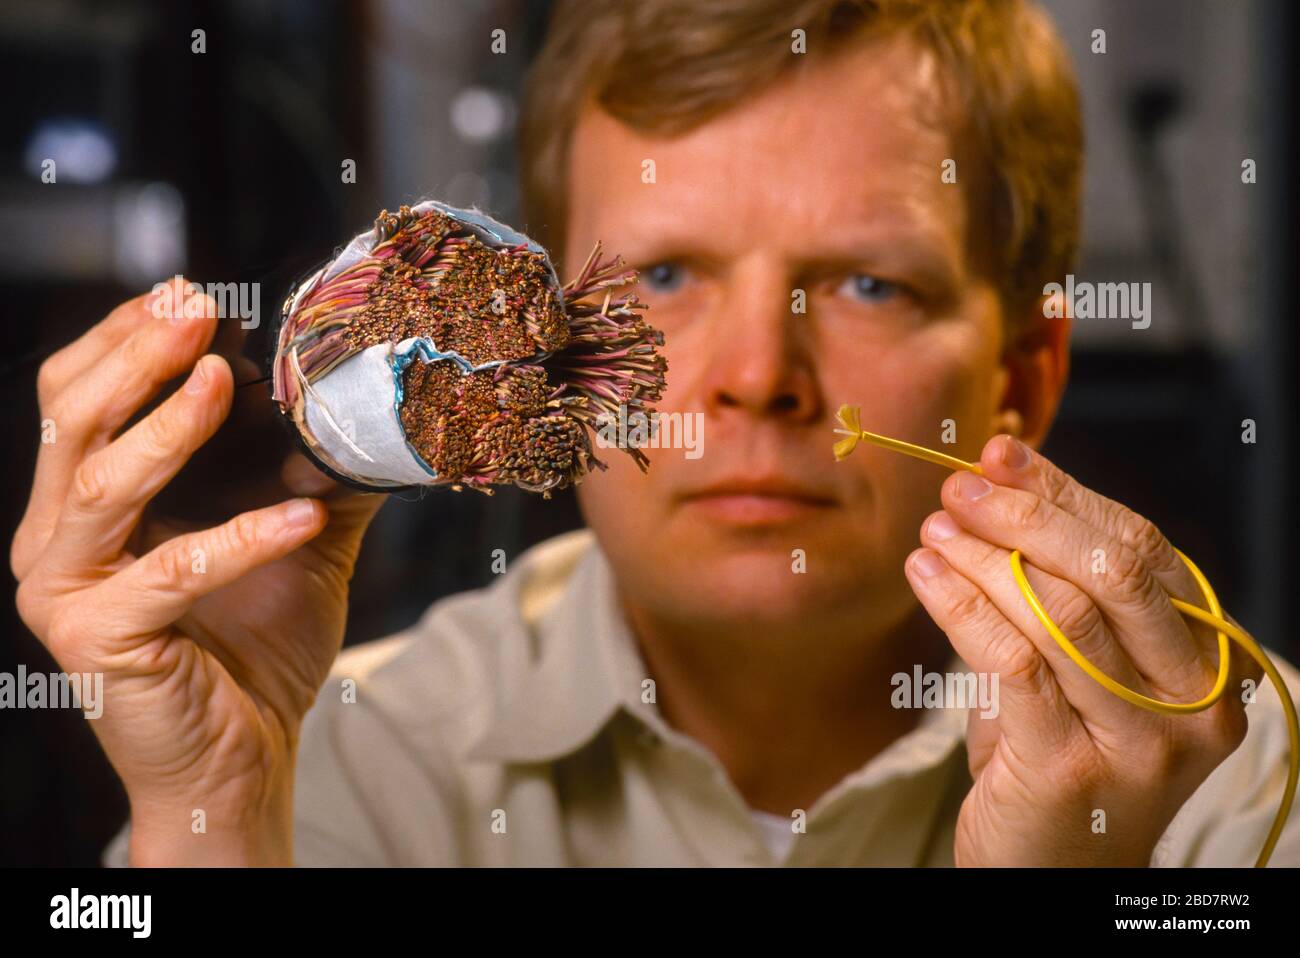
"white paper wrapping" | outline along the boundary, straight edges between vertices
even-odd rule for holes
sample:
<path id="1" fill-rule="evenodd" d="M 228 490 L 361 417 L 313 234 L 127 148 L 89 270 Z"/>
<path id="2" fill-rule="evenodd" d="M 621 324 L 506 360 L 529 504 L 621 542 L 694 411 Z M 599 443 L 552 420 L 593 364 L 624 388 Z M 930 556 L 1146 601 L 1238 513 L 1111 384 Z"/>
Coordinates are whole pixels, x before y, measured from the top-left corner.
<path id="1" fill-rule="evenodd" d="M 392 363 L 394 349 L 391 344 L 381 343 L 366 349 L 343 362 L 329 374 L 306 388 L 304 408 L 308 428 L 317 440 L 327 462 L 337 471 L 376 484 L 410 485 L 428 483 L 437 478 L 409 446 L 397 412 L 397 382 Z"/>

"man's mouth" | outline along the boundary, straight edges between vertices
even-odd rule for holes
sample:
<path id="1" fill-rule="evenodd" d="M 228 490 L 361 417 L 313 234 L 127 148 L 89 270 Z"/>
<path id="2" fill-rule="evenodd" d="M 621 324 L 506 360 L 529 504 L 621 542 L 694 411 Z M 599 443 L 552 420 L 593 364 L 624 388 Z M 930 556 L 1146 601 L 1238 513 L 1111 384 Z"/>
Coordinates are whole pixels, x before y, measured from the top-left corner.
<path id="1" fill-rule="evenodd" d="M 681 497 L 682 505 L 690 511 L 710 520 L 738 525 L 767 525 L 803 519 L 838 505 L 837 500 L 826 494 L 784 479 L 774 477 L 769 479 L 740 479 L 720 482 L 691 491 Z"/>

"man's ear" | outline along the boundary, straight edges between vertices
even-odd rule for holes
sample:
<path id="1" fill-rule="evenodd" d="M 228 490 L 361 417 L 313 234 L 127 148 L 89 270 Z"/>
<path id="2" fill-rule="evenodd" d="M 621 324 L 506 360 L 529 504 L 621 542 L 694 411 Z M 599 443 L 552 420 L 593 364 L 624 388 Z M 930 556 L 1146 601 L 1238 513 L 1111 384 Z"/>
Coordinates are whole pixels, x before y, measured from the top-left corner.
<path id="1" fill-rule="evenodd" d="M 1012 319 L 1002 360 L 1005 388 L 999 406 L 999 419 L 1009 425 L 1019 425 L 1018 434 L 1008 427 L 998 431 L 1012 432 L 1028 445 L 1036 448 L 1041 445 L 1055 417 L 1068 378 L 1071 319 L 1066 305 L 1045 296 L 1035 300 L 1029 309 Z"/>

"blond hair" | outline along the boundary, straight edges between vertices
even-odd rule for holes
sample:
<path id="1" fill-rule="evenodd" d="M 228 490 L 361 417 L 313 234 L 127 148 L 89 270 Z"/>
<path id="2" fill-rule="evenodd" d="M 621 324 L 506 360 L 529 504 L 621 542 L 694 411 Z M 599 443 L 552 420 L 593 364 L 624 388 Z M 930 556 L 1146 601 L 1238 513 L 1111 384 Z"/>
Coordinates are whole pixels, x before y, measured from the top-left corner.
<path id="1" fill-rule="evenodd" d="M 977 199 L 985 224 L 978 239 L 1007 308 L 1017 311 L 1038 300 L 1044 285 L 1072 270 L 1079 246 L 1083 137 L 1077 84 L 1064 47 L 1044 11 L 1026 0 L 658 0 L 558 0 L 545 41 L 529 73 L 520 126 L 520 163 L 526 229 L 555 254 L 562 257 L 568 219 L 568 150 L 580 113 L 589 101 L 631 128 L 667 137 L 693 129 L 755 94 L 805 58 L 839 50 L 864 35 L 907 34 L 938 55 L 961 127 L 952 135 L 971 134 L 985 174 L 989 193 Z M 808 54 L 791 55 L 795 29 L 804 30 Z"/>

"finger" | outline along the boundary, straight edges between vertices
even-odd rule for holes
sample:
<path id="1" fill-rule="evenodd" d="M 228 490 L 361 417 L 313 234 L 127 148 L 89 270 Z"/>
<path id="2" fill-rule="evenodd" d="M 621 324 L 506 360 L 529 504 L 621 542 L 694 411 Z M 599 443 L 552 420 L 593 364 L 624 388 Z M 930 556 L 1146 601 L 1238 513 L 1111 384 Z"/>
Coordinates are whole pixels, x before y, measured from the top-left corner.
<path id="1" fill-rule="evenodd" d="M 117 306 L 104 318 L 71 343 L 54 353 L 43 362 L 38 372 L 37 381 L 38 402 L 41 409 L 45 409 L 50 401 L 103 356 L 117 346 L 139 327 L 152 318 L 148 303 L 149 294 L 143 294 Z"/>
<path id="2" fill-rule="evenodd" d="M 64 507 L 43 558 L 43 566 L 67 575 L 108 564 L 121 553 L 146 504 L 179 472 L 195 451 L 217 431 L 229 412 L 233 393 L 231 373 L 223 358 L 211 354 L 200 359 L 184 386 L 112 443 L 86 457 L 76 469 Z"/>
<path id="3" fill-rule="evenodd" d="M 1190 632 L 1162 586 L 1135 551 L 1036 494 L 992 483 L 980 475 L 962 472 L 947 478 L 940 492 L 945 510 L 964 528 L 980 538 L 1009 550 L 1018 548 L 1032 564 L 1077 586 L 1097 604 L 1138 672 L 1146 678 L 1151 687 L 1170 691 L 1179 698 L 1202 689 L 1209 652 Z"/>
<path id="4" fill-rule="evenodd" d="M 947 512 L 936 512 L 922 525 L 921 544 L 939 553 L 949 565 L 980 589 L 1016 629 L 1028 638 L 1050 666 L 1068 701 L 1089 719 L 1113 728 L 1131 726 L 1133 707 L 1104 688 L 1079 667 L 1040 624 L 1009 571 L 1009 551 L 989 543 L 963 529 Z M 1026 575 L 1045 609 L 1082 655 L 1104 673 L 1125 686 L 1146 694 L 1147 686 L 1121 646 L 1112 638 L 1096 605 L 1084 592 L 1070 583 L 1028 565 Z"/>
<path id="5" fill-rule="evenodd" d="M 322 498 L 338 490 L 338 483 L 312 465 L 308 459 L 300 453 L 295 452 L 286 458 L 281 469 L 281 478 L 286 487 L 296 495 L 308 495 Z"/>
<path id="6" fill-rule="evenodd" d="M 1035 730 L 1030 741 L 1047 750 L 1064 743 L 1078 726 L 1077 719 L 1045 659 L 1024 634 L 1014 627 L 982 591 L 953 568 L 937 552 L 924 548 L 912 552 L 903 569 L 919 600 L 965 662 L 979 672 L 998 676 L 998 718 L 1007 735 L 1023 736 L 1026 730 Z"/>
<path id="7" fill-rule="evenodd" d="M 106 317 L 81 336 L 46 359 L 38 370 L 37 381 L 38 408 L 42 411 L 42 431 L 44 439 L 46 421 L 52 421 L 47 413 L 54 398 L 104 354 L 118 345 L 150 317 L 147 301 L 148 293 L 118 305 Z M 27 509 L 11 544 L 11 568 L 20 581 L 27 576 L 39 553 L 37 539 L 42 543 L 48 534 L 48 525 L 43 520 L 51 464 L 59 459 L 57 451 L 44 449 L 38 451 L 38 462 Z M 57 421 L 53 439 L 57 443 Z"/>
<path id="8" fill-rule="evenodd" d="M 114 576 L 84 593 L 84 600 L 109 627 L 99 632 L 107 645 L 103 652 L 130 652 L 139 636 L 152 634 L 174 623 L 200 598 L 219 589 L 262 566 L 288 555 L 318 534 L 324 526 L 327 514 L 323 504 L 311 499 L 294 499 L 271 507 L 241 514 L 220 526 L 179 536 L 162 544 Z"/>
<path id="9" fill-rule="evenodd" d="M 1152 522 L 1123 505 L 1083 486 L 1053 463 L 1011 436 L 1004 435 L 992 438 L 984 448 L 980 463 L 986 475 L 995 482 L 1037 493 L 1064 510 L 1101 529 L 1136 552 L 1169 595 L 1207 609 L 1206 600 L 1197 581 L 1169 541 Z M 1210 626 L 1184 616 L 1185 624 L 1202 648 L 1204 658 L 1218 662 L 1218 635 Z"/>
<path id="10" fill-rule="evenodd" d="M 118 346 L 102 356 L 53 399 L 48 415 L 58 421 L 60 435 L 86 444 L 97 439 L 104 442 L 167 382 L 191 368 L 215 334 L 215 303 L 206 295 L 196 294 L 194 298 L 202 301 L 200 315 L 187 315 L 178 311 L 169 318 L 152 318 L 137 329 Z"/>
<path id="11" fill-rule="evenodd" d="M 151 317 L 95 362 L 42 407 L 42 416 L 53 423 L 55 441 L 41 445 L 27 511 L 15 536 L 14 561 L 16 574 L 25 575 L 47 544 L 75 470 L 86 454 L 107 444 L 113 433 L 164 384 L 190 368 L 212 337 L 215 320 L 206 315 L 182 319 L 177 323 Z"/>
<path id="12" fill-rule="evenodd" d="M 1050 461 L 1011 436 L 1001 435 L 990 440 L 984 448 L 980 462 L 985 475 L 993 482 L 1036 494 L 1077 518 L 1102 530 L 1137 553 L 1169 594 L 1198 605 L 1203 604 L 1204 598 L 1195 579 L 1177 554 L 1172 545 L 1153 523 L 1119 503 L 1085 487 Z"/>

